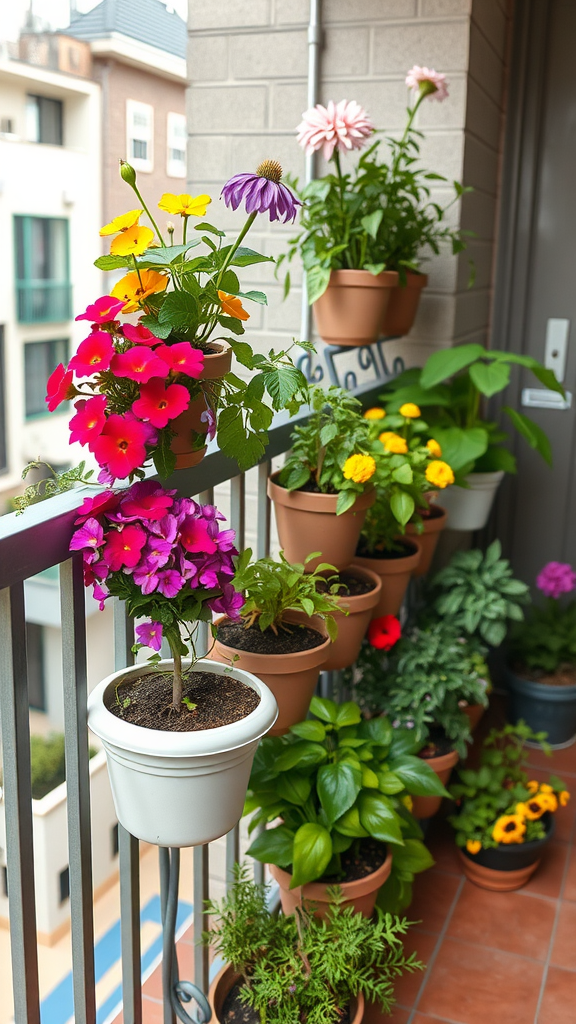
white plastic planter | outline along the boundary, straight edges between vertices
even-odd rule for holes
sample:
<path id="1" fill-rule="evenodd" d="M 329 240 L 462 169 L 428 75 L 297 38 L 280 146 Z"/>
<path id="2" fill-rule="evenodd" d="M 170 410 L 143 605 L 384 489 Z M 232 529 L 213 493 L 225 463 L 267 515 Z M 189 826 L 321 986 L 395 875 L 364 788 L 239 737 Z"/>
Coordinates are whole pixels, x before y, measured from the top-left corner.
<path id="1" fill-rule="evenodd" d="M 497 490 L 504 475 L 503 470 L 485 473 L 471 473 L 464 478 L 470 487 L 466 488 L 453 485 L 442 492 L 442 505 L 448 513 L 448 530 L 475 531 L 485 527 L 489 517 Z"/>
<path id="2" fill-rule="evenodd" d="M 274 725 L 278 712 L 276 702 L 268 687 L 250 673 L 206 660 L 197 661 L 194 669 L 220 675 L 227 674 L 256 690 L 260 697 L 259 706 L 242 720 L 217 728 L 193 732 L 172 732 L 150 729 L 124 722 L 107 710 L 104 700 L 126 678 L 136 673 L 140 676 L 172 667 L 172 660 L 164 660 L 155 665 L 126 668 L 107 677 L 90 694 L 88 702 L 88 724 L 93 733 L 101 739 L 106 751 L 111 787 L 118 820 L 134 836 L 149 843 L 169 847 L 188 847 L 207 843 L 224 835 L 232 829 L 241 816 L 254 755 L 259 740 Z"/>

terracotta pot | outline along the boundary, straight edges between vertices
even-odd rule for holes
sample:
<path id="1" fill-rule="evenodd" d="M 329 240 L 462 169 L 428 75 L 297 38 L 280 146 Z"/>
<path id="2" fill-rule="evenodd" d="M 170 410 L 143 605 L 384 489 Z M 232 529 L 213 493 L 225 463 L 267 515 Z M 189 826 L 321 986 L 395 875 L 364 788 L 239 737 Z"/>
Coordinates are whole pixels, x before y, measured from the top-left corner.
<path id="1" fill-rule="evenodd" d="M 406 536 L 417 537 L 421 547 L 421 556 L 418 564 L 412 573 L 412 577 L 419 577 L 428 574 L 441 532 L 446 527 L 448 518 L 446 510 L 436 505 L 430 505 L 432 516 L 422 519 L 423 533 L 418 532 L 416 524 L 409 522 L 406 527 Z"/>
<path id="2" fill-rule="evenodd" d="M 281 735 L 286 733 L 291 726 L 302 721 L 306 718 L 311 700 L 317 685 L 320 670 L 323 669 L 331 644 L 328 636 L 320 647 L 289 654 L 257 654 L 229 647 L 216 640 L 210 656 L 213 660 L 249 671 L 268 686 L 277 700 L 279 715 L 269 735 Z M 298 611 L 288 611 L 284 621 L 308 625 L 326 636 L 326 632 L 323 620 L 316 616 L 309 617 Z M 224 616 L 215 621 L 218 626 L 228 620 Z"/>
<path id="3" fill-rule="evenodd" d="M 482 704 L 471 705 L 465 704 L 462 708 L 462 710 L 469 720 L 471 734 L 473 733 L 477 727 L 486 709 Z"/>
<path id="4" fill-rule="evenodd" d="M 373 619 L 389 614 L 396 615 L 400 609 L 411 576 L 421 557 L 421 545 L 420 538 L 410 537 L 406 544 L 410 549 L 410 553 L 400 558 L 382 558 L 354 556 L 354 564 L 363 568 L 369 569 L 380 577 L 382 581 L 382 588 L 377 606 L 373 610 L 372 615 Z"/>
<path id="5" fill-rule="evenodd" d="M 210 986 L 208 998 L 213 1015 L 213 1020 L 222 1023 L 222 1009 L 226 998 L 231 990 L 238 980 L 239 975 L 235 974 L 231 966 L 224 966 L 219 972 Z M 352 1000 L 351 1024 L 361 1024 L 364 1018 L 364 998 L 361 993 Z"/>
<path id="6" fill-rule="evenodd" d="M 369 570 L 354 564 L 348 567 L 348 572 L 362 579 L 370 580 L 373 584 L 373 590 L 356 596 L 348 596 L 340 599 L 340 606 L 348 611 L 348 615 L 338 611 L 334 616 L 338 630 L 338 636 L 329 649 L 327 659 L 323 667 L 324 671 L 340 670 L 353 664 L 357 659 L 361 645 L 372 617 L 373 611 L 379 601 L 382 585 L 381 578 Z"/>
<path id="7" fill-rule="evenodd" d="M 171 449 L 176 455 L 176 469 L 189 468 L 198 464 L 202 461 L 206 451 L 206 446 L 192 451 L 192 443 L 191 432 L 207 434 L 208 425 L 200 419 L 207 408 L 207 401 L 203 394 L 191 401 L 186 410 L 169 424 L 176 434 L 171 443 Z M 219 380 L 230 371 L 232 358 L 232 348 L 227 342 L 218 342 L 212 346 L 216 351 L 205 354 L 204 366 L 200 379 L 204 381 L 212 381 Z M 211 392 L 210 387 L 205 390 Z"/>
<path id="8" fill-rule="evenodd" d="M 495 891 L 510 891 L 518 889 L 527 883 L 538 867 L 546 846 L 554 834 L 555 824 L 553 815 L 549 811 L 541 818 L 547 833 L 542 839 L 520 844 L 500 844 L 494 849 L 481 849 L 475 856 L 462 849 L 457 849 L 465 875 L 479 887 Z"/>
<path id="9" fill-rule="evenodd" d="M 374 343 L 379 337 L 391 294 L 398 281 L 398 274 L 394 271 L 385 271 L 375 276 L 364 270 L 332 270 L 328 287 L 324 293 L 313 305 L 317 329 L 323 341 L 328 344 L 352 347 L 359 347 Z"/>
<path id="10" fill-rule="evenodd" d="M 445 787 L 448 781 L 452 770 L 460 758 L 455 750 L 448 753 L 437 757 L 424 759 L 437 775 Z M 413 800 L 412 813 L 415 818 L 419 819 L 423 819 L 431 817 L 437 813 L 440 808 L 442 800 L 442 796 L 414 796 Z"/>
<path id="11" fill-rule="evenodd" d="M 399 283 L 393 288 L 385 315 L 382 324 L 382 334 L 386 336 L 404 336 L 410 331 L 414 323 L 420 300 L 422 289 L 428 285 L 428 275 L 408 272 L 405 287 Z"/>
<path id="12" fill-rule="evenodd" d="M 329 905 L 328 886 L 320 882 L 314 882 L 290 889 L 292 874 L 274 865 L 269 865 L 270 872 L 279 885 L 282 909 L 284 914 L 293 914 L 297 906 L 304 901 L 312 901 L 317 904 L 315 916 L 325 919 Z M 354 881 L 338 883 L 345 898 L 342 906 L 353 906 L 355 913 L 361 913 L 366 917 L 371 917 L 374 911 L 378 891 L 390 875 L 392 864 L 392 853 L 389 849 L 386 859 L 378 869 L 365 877 Z"/>
<path id="13" fill-rule="evenodd" d="M 274 504 L 277 527 L 281 546 L 289 562 L 303 563 L 308 554 L 317 551 L 322 555 L 307 564 L 306 570 L 310 572 L 321 562 L 331 563 L 339 571 L 347 568 L 352 563 L 367 509 L 374 503 L 375 493 L 373 489 L 368 489 L 358 496 L 353 507 L 342 515 L 336 516 L 337 495 L 325 494 L 303 491 L 289 491 L 276 482 L 278 474 L 273 474 L 268 481 L 267 492 Z"/>

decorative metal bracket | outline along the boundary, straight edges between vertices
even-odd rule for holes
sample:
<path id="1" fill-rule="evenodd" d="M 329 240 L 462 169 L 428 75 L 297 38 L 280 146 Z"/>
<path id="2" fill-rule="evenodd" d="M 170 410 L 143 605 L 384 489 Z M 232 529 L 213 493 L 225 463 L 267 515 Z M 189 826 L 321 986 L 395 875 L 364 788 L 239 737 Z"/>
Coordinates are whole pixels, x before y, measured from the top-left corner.
<path id="1" fill-rule="evenodd" d="M 297 364 L 310 383 L 320 383 L 326 378 L 332 384 L 353 391 L 358 387 L 357 370 L 347 366 L 338 366 L 338 356 L 357 354 L 358 368 L 364 374 L 371 371 L 375 381 L 382 380 L 382 384 L 405 370 L 403 358 L 396 356 L 390 370 L 382 346 L 390 341 L 397 340 L 396 337 L 379 338 L 374 344 L 357 348 L 346 346 L 323 345 L 319 361 L 314 362 L 314 353 L 306 352 L 301 355 Z"/>
<path id="2" fill-rule="evenodd" d="M 162 975 L 164 1006 L 164 1024 L 174 1024 L 176 1018 L 184 1024 L 208 1024 L 212 1016 L 212 1012 L 205 994 L 193 983 L 179 979 L 175 938 L 178 903 L 180 864 L 180 849 L 159 847 L 161 895 L 161 914 L 163 930 L 163 946 Z M 196 1003 L 197 1013 L 193 1017 L 182 1007 L 182 1002 L 190 1003 L 193 999 Z"/>

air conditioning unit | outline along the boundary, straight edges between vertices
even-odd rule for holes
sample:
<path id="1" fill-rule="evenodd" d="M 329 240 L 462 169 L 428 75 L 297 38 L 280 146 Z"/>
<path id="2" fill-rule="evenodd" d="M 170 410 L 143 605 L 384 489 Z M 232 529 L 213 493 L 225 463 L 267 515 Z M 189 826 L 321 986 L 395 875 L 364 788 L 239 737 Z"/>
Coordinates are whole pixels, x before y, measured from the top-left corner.
<path id="1" fill-rule="evenodd" d="M 12 118 L 4 117 L 0 117 L 0 134 L 14 134 L 14 122 Z"/>

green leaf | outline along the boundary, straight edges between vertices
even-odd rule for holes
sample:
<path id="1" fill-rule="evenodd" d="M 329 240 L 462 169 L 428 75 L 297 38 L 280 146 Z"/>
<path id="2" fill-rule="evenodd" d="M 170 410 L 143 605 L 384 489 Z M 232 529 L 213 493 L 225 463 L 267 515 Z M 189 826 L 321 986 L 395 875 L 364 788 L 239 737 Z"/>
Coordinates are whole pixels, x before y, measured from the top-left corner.
<path id="1" fill-rule="evenodd" d="M 507 406 L 503 406 L 503 411 L 508 415 L 516 429 L 527 441 L 533 449 L 537 450 L 547 463 L 552 467 L 552 452 L 550 442 L 547 436 L 540 426 L 528 417 Z"/>
<path id="2" fill-rule="evenodd" d="M 370 834 L 362 825 L 360 821 L 359 810 L 358 806 L 352 806 L 335 824 L 335 829 L 343 835 L 355 838 L 364 838 Z"/>
<path id="3" fill-rule="evenodd" d="M 335 727 L 339 729 L 360 723 L 361 719 L 361 713 L 358 704 L 350 701 L 336 705 L 336 714 Z"/>
<path id="4" fill-rule="evenodd" d="M 361 772 L 352 763 L 340 762 L 335 764 L 325 765 L 318 769 L 317 782 L 318 797 L 331 825 L 346 812 L 354 803 L 362 786 Z"/>
<path id="5" fill-rule="evenodd" d="M 330 278 L 330 270 L 318 265 L 315 265 L 307 271 L 306 276 L 308 303 L 312 304 L 320 298 L 324 293 L 328 286 Z"/>
<path id="6" fill-rule="evenodd" d="M 310 705 L 310 712 L 315 716 L 330 724 L 334 725 L 337 720 L 337 706 L 335 702 L 326 698 L 323 698 L 313 695 Z"/>
<path id="7" fill-rule="evenodd" d="M 389 842 L 394 844 L 403 845 L 403 840 L 400 825 L 400 819 L 387 797 L 372 791 L 367 792 L 363 791 L 359 797 L 359 803 L 360 823 L 372 837 L 382 842 Z"/>
<path id="8" fill-rule="evenodd" d="M 266 389 L 272 400 L 273 407 L 277 412 L 285 408 L 296 393 L 307 384 L 301 371 L 293 367 L 279 367 L 273 371 L 264 374 Z"/>
<path id="9" fill-rule="evenodd" d="M 381 716 L 363 721 L 358 733 L 364 738 L 369 739 L 381 746 L 388 747 L 390 744 L 395 733 L 388 717 Z"/>
<path id="10" fill-rule="evenodd" d="M 158 321 L 162 324 L 170 324 L 173 330 L 179 330 L 184 329 L 191 334 L 196 329 L 198 322 L 198 305 L 196 299 L 189 292 L 177 291 L 167 294 L 158 313 Z"/>
<path id="11" fill-rule="evenodd" d="M 501 391 L 508 385 L 510 378 L 510 367 L 506 364 L 502 362 L 493 362 L 488 364 L 481 362 L 477 362 L 472 365 L 469 371 L 472 381 L 479 391 L 487 397 L 489 397 Z"/>
<path id="12" fill-rule="evenodd" d="M 399 484 L 410 485 L 413 481 L 413 472 L 411 466 L 407 463 L 405 463 L 392 472 L 392 479 Z"/>
<path id="13" fill-rule="evenodd" d="M 383 794 L 392 795 L 399 793 L 405 788 L 404 783 L 396 774 L 386 769 L 377 773 L 378 781 L 378 787 Z"/>
<path id="14" fill-rule="evenodd" d="M 476 344 L 468 344 L 440 350 L 432 353 L 421 372 L 420 383 L 423 388 L 431 388 L 457 373 L 485 355 L 486 351 L 483 346 Z"/>
<path id="15" fill-rule="evenodd" d="M 396 491 L 390 499 L 390 508 L 395 518 L 401 525 L 405 525 L 410 519 L 413 514 L 415 507 L 415 503 L 412 496 L 403 491 Z"/>
<path id="16" fill-rule="evenodd" d="M 153 454 L 153 458 L 154 464 L 159 475 L 162 479 L 166 479 L 171 476 L 175 469 L 176 463 L 176 456 L 170 447 L 170 439 L 166 431 L 159 434 L 159 443 Z"/>
<path id="17" fill-rule="evenodd" d="M 266 829 L 255 839 L 247 850 L 247 854 L 264 863 L 270 863 L 282 868 L 289 867 L 293 862 L 294 839 L 294 832 L 284 824 L 272 829 Z"/>
<path id="18" fill-rule="evenodd" d="M 448 427 L 450 428 L 433 428 L 430 433 L 440 445 L 442 450 L 442 457 L 452 468 L 456 472 L 468 464 L 473 462 L 487 451 L 489 437 L 488 432 L 483 428 L 478 427 L 470 428 Z"/>
<path id="19" fill-rule="evenodd" d="M 202 222 L 202 223 L 195 225 L 194 228 L 197 231 L 207 231 L 216 235 L 220 237 L 225 237 L 225 232 L 206 222 Z"/>
<path id="20" fill-rule="evenodd" d="M 332 858 L 332 844 L 330 833 L 321 825 L 308 822 L 300 827 L 297 831 L 294 838 L 293 872 L 290 889 L 321 878 Z"/>
<path id="21" fill-rule="evenodd" d="M 247 299 L 255 302 L 259 304 L 267 305 L 267 298 L 266 293 L 258 290 L 252 290 L 245 292 L 243 291 L 239 291 L 235 293 L 238 297 Z"/>
<path id="22" fill-rule="evenodd" d="M 240 246 L 237 250 L 231 262 L 232 266 L 244 267 L 264 262 L 274 262 L 274 258 L 272 257 L 262 255 L 249 248 L 242 246 Z"/>
<path id="23" fill-rule="evenodd" d="M 369 235 L 375 240 L 385 211 L 381 208 L 374 211 L 370 214 L 366 215 L 361 218 L 361 222 L 362 226 L 368 235 Z"/>
<path id="24" fill-rule="evenodd" d="M 132 260 L 125 257 L 110 255 L 104 255 L 97 258 L 94 262 L 94 266 L 104 271 L 110 271 L 125 268 L 133 268 Z"/>
<path id="25" fill-rule="evenodd" d="M 172 332 L 172 327 L 169 323 L 161 324 L 158 321 L 157 317 L 151 314 L 148 314 L 140 318 L 140 323 L 149 329 L 154 336 L 163 340 L 167 338 Z"/>
<path id="26" fill-rule="evenodd" d="M 303 739 L 320 743 L 325 739 L 326 733 L 325 727 L 320 721 L 308 720 L 290 727 L 290 732 Z"/>
<path id="27" fill-rule="evenodd" d="M 275 767 L 277 772 L 281 772 L 288 771 L 297 766 L 300 768 L 310 767 L 321 763 L 326 760 L 327 754 L 324 748 L 319 745 L 312 742 L 296 742 L 287 747 L 276 759 Z"/>
<path id="28" fill-rule="evenodd" d="M 310 795 L 311 787 L 311 781 L 309 777 L 295 772 L 282 775 L 277 779 L 275 784 L 278 795 L 283 799 L 293 804 L 303 806 Z"/>
<path id="29" fill-rule="evenodd" d="M 338 495 L 336 510 L 336 514 L 339 515 L 343 514 L 349 510 L 355 503 L 357 496 L 357 492 L 352 490 L 341 490 Z"/>
<path id="30" fill-rule="evenodd" d="M 402 780 L 407 790 L 411 795 L 422 796 L 430 796 L 434 795 L 449 796 L 447 791 L 434 771 L 424 759 L 409 755 L 404 755 L 389 761 L 389 769 Z"/>
<path id="31" fill-rule="evenodd" d="M 398 728 L 392 730 L 392 737 L 390 745 L 389 754 L 389 758 L 397 758 L 406 754 L 413 754 L 419 750 L 422 744 L 414 734 L 414 729 Z"/>
<path id="32" fill-rule="evenodd" d="M 234 355 L 239 362 L 246 367 L 251 370 L 253 369 L 253 351 L 250 345 L 246 342 L 240 341 L 232 337 L 229 341 L 232 348 Z"/>
<path id="33" fill-rule="evenodd" d="M 395 866 L 405 872 L 416 874 L 428 869 L 433 866 L 435 862 L 431 854 L 424 844 L 419 839 L 406 839 L 403 847 L 399 848 L 394 851 L 394 862 Z"/>

